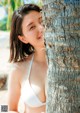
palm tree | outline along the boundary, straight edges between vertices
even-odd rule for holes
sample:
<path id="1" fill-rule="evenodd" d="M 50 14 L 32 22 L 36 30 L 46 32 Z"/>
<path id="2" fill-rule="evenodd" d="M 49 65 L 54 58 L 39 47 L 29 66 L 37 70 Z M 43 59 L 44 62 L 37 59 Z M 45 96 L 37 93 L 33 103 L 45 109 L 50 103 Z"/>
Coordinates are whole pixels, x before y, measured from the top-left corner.
<path id="1" fill-rule="evenodd" d="M 44 3 L 43 10 L 43 17 L 46 29 L 45 36 L 46 43 L 46 47 L 48 59 L 49 66 L 47 78 L 47 86 L 48 84 L 47 91 L 47 105 L 46 109 L 47 113 L 80 113 L 80 12 L 80 0 L 43 0 L 43 5 Z"/>
<path id="2" fill-rule="evenodd" d="M 26 0 L 15 0 L 17 1 L 13 0 L 2 0 L 0 1 L 0 5 L 2 5 L 4 7 L 6 7 L 8 14 L 7 22 L 6 26 L 7 30 L 10 30 L 10 27 L 12 15 L 14 10 L 18 9 L 18 7 L 19 7 L 25 3 L 30 3 L 28 2 L 32 3 L 39 5 L 41 8 L 42 6 L 42 1 L 40 0 L 37 1 L 39 2 L 35 3 L 35 1 L 33 0 L 28 0 L 30 1 Z"/>
<path id="3" fill-rule="evenodd" d="M 6 7 L 8 14 L 7 22 L 6 26 L 8 30 L 10 29 L 10 25 L 13 12 L 15 10 L 23 4 L 23 0 L 15 0 L 17 1 L 13 0 L 1 0 L 0 3 L 1 5 Z"/>
<path id="4" fill-rule="evenodd" d="M 23 4 L 22 0 L 15 0 L 17 1 L 13 0 L 8 0 L 7 4 L 8 2 L 8 14 L 7 27 L 8 31 L 10 29 L 10 25 L 13 12 L 15 10 Z"/>

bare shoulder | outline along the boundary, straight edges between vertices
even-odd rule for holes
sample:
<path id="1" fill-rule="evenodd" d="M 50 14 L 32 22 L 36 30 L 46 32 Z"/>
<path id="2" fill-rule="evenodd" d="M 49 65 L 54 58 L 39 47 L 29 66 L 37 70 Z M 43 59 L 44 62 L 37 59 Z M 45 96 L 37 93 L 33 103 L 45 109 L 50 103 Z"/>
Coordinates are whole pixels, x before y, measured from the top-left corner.
<path id="1" fill-rule="evenodd" d="M 28 71 L 30 62 L 32 57 L 32 55 L 31 55 L 29 56 L 23 61 L 18 62 L 16 63 L 12 63 L 10 69 L 10 71 L 9 76 L 10 74 L 9 78 L 20 80 L 18 81 L 21 83 L 25 75 L 27 76 Z"/>
<path id="2" fill-rule="evenodd" d="M 28 66 L 29 67 L 30 58 L 29 58 L 27 59 L 26 60 L 21 62 L 13 63 L 10 69 L 9 77 L 8 84 L 8 101 L 9 111 L 18 111 L 17 108 L 18 108 L 18 104 L 20 96 L 21 90 L 21 84 L 23 77 L 24 79 L 25 73 L 27 77 Z"/>

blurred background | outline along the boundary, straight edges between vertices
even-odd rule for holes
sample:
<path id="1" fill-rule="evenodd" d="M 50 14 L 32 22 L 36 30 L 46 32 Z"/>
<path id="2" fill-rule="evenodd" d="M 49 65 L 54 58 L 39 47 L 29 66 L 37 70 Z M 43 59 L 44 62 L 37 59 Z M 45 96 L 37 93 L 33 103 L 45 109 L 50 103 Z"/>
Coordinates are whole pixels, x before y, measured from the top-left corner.
<path id="1" fill-rule="evenodd" d="M 13 0 L 0 0 L 0 105 L 5 104 L 6 104 L 7 94 L 7 85 L 8 77 L 10 66 L 9 61 L 8 63 L 9 55 L 9 42 L 10 28 L 12 15 L 14 11 L 15 10 L 19 7 L 24 4 L 31 3 L 39 5 L 41 8 L 42 6 L 42 0 L 15 0 L 17 1 Z"/>

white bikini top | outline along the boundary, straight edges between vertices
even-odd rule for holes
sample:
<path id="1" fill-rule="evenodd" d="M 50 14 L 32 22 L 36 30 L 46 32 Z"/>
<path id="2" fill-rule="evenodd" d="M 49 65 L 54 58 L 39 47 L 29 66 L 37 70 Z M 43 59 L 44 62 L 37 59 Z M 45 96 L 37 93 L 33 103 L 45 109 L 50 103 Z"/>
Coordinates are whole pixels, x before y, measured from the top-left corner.
<path id="1" fill-rule="evenodd" d="M 31 60 L 30 65 L 30 66 L 28 74 L 28 76 L 27 80 L 25 79 L 22 85 L 21 90 L 21 100 L 27 105 L 31 107 L 38 107 L 42 106 L 46 104 L 46 101 L 45 103 L 41 102 L 37 96 L 36 95 L 34 91 L 30 85 L 29 78 L 32 65 L 33 61 L 34 54 Z"/>

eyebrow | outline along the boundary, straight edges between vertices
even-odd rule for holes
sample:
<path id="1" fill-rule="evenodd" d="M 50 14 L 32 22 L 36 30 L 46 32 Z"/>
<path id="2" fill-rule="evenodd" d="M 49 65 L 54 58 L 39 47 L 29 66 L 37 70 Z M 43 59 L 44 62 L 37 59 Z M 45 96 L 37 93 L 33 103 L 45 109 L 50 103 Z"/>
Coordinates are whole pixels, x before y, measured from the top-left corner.
<path id="1" fill-rule="evenodd" d="M 27 27 L 33 24 L 35 22 L 32 22 L 28 24 Z M 38 19 L 40 19 L 38 20 L 42 19 L 42 17 L 41 15 Z"/>

